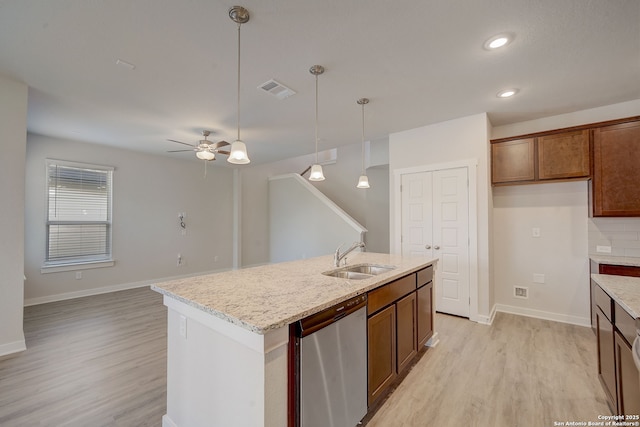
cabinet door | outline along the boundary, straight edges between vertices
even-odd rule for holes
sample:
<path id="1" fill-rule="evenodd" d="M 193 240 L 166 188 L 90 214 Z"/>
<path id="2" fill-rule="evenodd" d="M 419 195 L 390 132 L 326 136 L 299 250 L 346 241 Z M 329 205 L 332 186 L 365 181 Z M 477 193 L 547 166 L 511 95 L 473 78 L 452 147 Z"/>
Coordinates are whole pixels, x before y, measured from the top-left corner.
<path id="1" fill-rule="evenodd" d="M 531 181 L 535 180 L 535 142 L 534 138 L 523 139 L 494 143 L 491 144 L 492 165 L 492 183 L 501 183 L 527 181 Z"/>
<path id="2" fill-rule="evenodd" d="M 538 155 L 538 177 L 541 180 L 554 179 L 565 179 L 587 177 L 590 175 L 590 161 L 589 130 L 582 130 L 538 137 L 537 141 Z"/>
<path id="3" fill-rule="evenodd" d="M 596 313 L 598 364 L 598 375 L 608 399 L 609 406 L 615 412 L 617 405 L 616 376 L 615 367 L 614 342 L 614 333 L 613 326 L 609 321 L 600 308 L 596 306 Z"/>
<path id="4" fill-rule="evenodd" d="M 396 303 L 397 329 L 397 370 L 399 374 L 406 368 L 417 354 L 417 322 L 416 305 L 417 299 L 416 292 L 413 292 Z"/>
<path id="5" fill-rule="evenodd" d="M 433 283 L 431 282 L 417 290 L 417 318 L 418 340 L 418 349 L 421 349 L 433 335 L 433 313 L 432 309 L 433 293 Z"/>
<path id="6" fill-rule="evenodd" d="M 370 317 L 368 320 L 368 401 L 369 407 L 379 397 L 383 395 L 387 388 L 397 376 L 396 365 L 396 308 L 394 303 L 392 305 Z"/>
<path id="7" fill-rule="evenodd" d="M 630 415 L 636 415 L 640 414 L 640 378 L 632 356 L 632 348 L 617 331 L 615 334 L 615 346 L 617 382 L 618 410 L 617 414 Z"/>
<path id="8" fill-rule="evenodd" d="M 598 128 L 594 130 L 594 163 L 592 190 L 593 216 L 640 216 L 640 153 L 640 122 L 632 122 Z"/>

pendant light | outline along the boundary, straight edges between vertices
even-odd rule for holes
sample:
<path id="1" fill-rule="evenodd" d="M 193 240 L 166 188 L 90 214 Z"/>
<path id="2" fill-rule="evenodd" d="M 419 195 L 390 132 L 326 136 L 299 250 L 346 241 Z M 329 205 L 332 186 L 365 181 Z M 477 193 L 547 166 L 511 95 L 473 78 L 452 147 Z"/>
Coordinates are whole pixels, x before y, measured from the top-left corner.
<path id="1" fill-rule="evenodd" d="M 358 104 L 362 106 L 362 171 L 358 181 L 357 188 L 366 189 L 370 187 L 367 175 L 365 173 L 365 148 L 364 129 L 365 125 L 364 118 L 364 106 L 369 103 L 369 99 L 365 98 L 362 98 L 357 101 Z"/>
<path id="2" fill-rule="evenodd" d="M 240 6 L 234 6 L 229 9 L 229 17 L 238 24 L 238 39 L 237 88 L 237 139 L 231 144 L 229 156 L 227 160 L 229 163 L 236 164 L 247 164 L 251 161 L 248 156 L 245 143 L 240 138 L 240 37 L 241 25 L 249 21 L 250 16 L 248 10 Z"/>
<path id="3" fill-rule="evenodd" d="M 312 165 L 309 178 L 310 181 L 323 181 L 325 178 L 323 174 L 322 166 L 318 162 L 318 75 L 324 74 L 324 67 L 320 65 L 313 65 L 309 70 L 311 74 L 315 76 L 315 164 Z"/>

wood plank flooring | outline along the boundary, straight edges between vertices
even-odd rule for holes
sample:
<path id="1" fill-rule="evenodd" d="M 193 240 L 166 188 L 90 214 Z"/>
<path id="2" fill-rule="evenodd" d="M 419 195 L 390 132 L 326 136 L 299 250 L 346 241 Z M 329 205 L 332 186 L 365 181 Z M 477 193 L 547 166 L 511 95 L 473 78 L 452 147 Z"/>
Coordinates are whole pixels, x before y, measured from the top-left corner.
<path id="1" fill-rule="evenodd" d="M 367 427 L 477 426 L 540 427 L 559 425 L 568 421 L 598 421 L 598 415 L 612 415 L 606 403 L 604 393 L 597 377 L 596 341 L 593 332 L 588 328 L 507 314 L 498 313 L 491 327 L 480 325 L 461 318 L 438 314 L 436 318 L 436 329 L 439 333 L 440 343 L 423 355 L 396 390 L 391 394 L 371 420 L 366 423 Z"/>
<path id="2" fill-rule="evenodd" d="M 369 427 L 475 426 L 480 427 L 544 427 L 567 421 L 596 421 L 599 414 L 610 414 L 596 374 L 596 346 L 594 334 L 587 328 L 499 313 L 492 326 L 479 325 L 464 319 L 438 314 L 435 321 L 441 343 L 422 355 L 404 380 L 365 424 Z M 36 426 L 111 427 L 161 426 L 161 418 L 166 410 L 166 311 L 160 295 L 146 288 L 136 289 L 25 308 L 25 331 L 28 351 L 0 358 L 0 427 Z"/>
<path id="3" fill-rule="evenodd" d="M 162 296 L 148 288 L 130 290 L 34 306 L 25 308 L 24 328 L 27 347 L 25 352 L 0 358 L 0 426 L 71 426 L 86 427 L 115 426 L 161 426 L 161 418 L 166 411 L 166 309 L 162 304 Z"/>

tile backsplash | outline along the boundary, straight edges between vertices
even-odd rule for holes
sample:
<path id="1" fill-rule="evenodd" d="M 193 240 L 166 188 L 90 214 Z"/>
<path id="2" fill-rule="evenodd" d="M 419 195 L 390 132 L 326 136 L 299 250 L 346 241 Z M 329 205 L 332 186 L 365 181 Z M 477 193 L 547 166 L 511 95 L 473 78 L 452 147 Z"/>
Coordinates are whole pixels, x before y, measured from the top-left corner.
<path id="1" fill-rule="evenodd" d="M 597 254 L 596 249 L 597 245 L 611 246 L 611 254 L 600 254 L 605 255 L 635 257 L 640 257 L 640 218 L 589 218 L 588 223 L 588 232 L 589 254 Z"/>

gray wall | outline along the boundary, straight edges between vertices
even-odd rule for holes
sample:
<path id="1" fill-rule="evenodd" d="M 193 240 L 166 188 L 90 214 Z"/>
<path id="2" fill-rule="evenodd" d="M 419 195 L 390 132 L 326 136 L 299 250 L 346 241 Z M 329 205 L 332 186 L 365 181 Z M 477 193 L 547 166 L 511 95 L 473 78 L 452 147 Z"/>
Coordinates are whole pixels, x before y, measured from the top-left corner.
<path id="1" fill-rule="evenodd" d="M 26 223 L 25 260 L 26 274 L 25 295 L 27 303 L 36 303 L 143 285 L 162 279 L 231 268 L 233 241 L 233 170 L 210 164 L 205 178 L 203 162 L 151 155 L 93 144 L 63 140 L 29 134 L 27 146 L 26 195 Z M 76 271 L 40 273 L 45 251 L 45 158 L 50 158 L 114 166 L 113 191 L 113 256 L 116 264 L 112 267 L 80 270 L 83 278 L 76 280 Z M 182 235 L 178 217 L 178 212 L 186 212 L 186 235 Z M 177 253 L 182 255 L 185 265 L 177 266 Z"/>
<path id="2" fill-rule="evenodd" d="M 0 196 L 2 200 L 0 207 L 0 267 L 0 355 L 24 350 L 23 317 L 24 230 L 24 215 L 25 209 L 24 188 L 27 106 L 28 89 L 26 85 L 0 76 Z"/>
<path id="3" fill-rule="evenodd" d="M 344 250 L 354 242 L 361 242 L 365 228 L 355 222 L 336 205 L 303 178 L 296 174 L 289 174 L 270 179 L 269 186 L 270 262 L 281 262 L 309 258 L 333 253 L 338 246 L 345 244 Z"/>
<path id="4" fill-rule="evenodd" d="M 388 138 L 371 142 L 371 153 L 375 166 L 367 169 L 372 187 L 366 190 L 356 188 L 357 180 L 361 170 L 361 147 L 359 143 L 338 147 L 336 164 L 324 165 L 325 181 L 311 183 L 337 204 L 347 213 L 368 230 L 365 236 L 368 251 L 389 253 L 389 180 L 388 169 L 386 165 L 388 158 Z M 266 164 L 252 166 L 241 170 L 242 192 L 242 236 L 241 240 L 242 266 L 260 265 L 269 262 L 269 253 L 268 178 L 289 173 L 302 173 L 314 160 L 314 155 L 307 155 Z"/>

